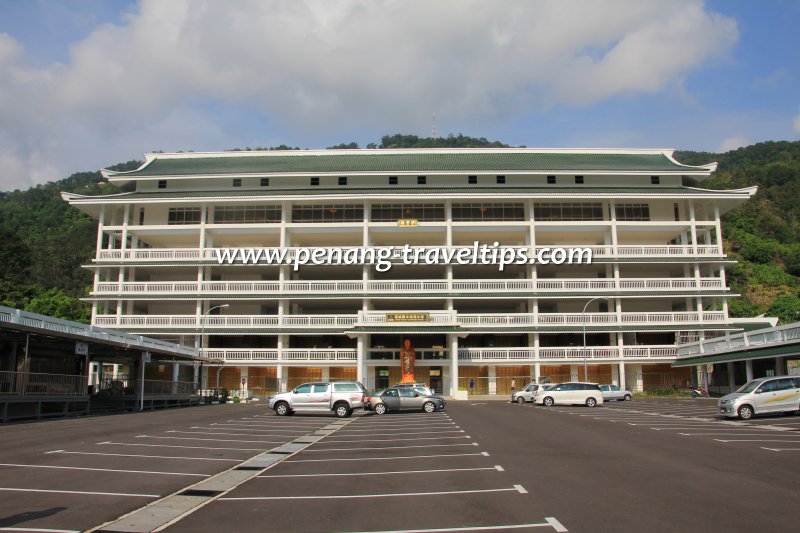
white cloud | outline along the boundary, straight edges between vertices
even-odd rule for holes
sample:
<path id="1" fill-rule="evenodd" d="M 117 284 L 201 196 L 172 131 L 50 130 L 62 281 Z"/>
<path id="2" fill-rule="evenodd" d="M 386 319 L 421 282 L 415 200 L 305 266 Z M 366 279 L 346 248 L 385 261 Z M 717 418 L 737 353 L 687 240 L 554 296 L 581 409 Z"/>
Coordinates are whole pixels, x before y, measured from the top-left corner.
<path id="1" fill-rule="evenodd" d="M 743 136 L 739 135 L 723 139 L 719 146 L 717 151 L 720 153 L 731 151 L 752 144 L 749 140 Z"/>
<path id="2" fill-rule="evenodd" d="M 224 134 L 202 110 L 205 104 L 245 108 L 297 136 L 314 136 L 345 129 L 390 127 L 398 131 L 429 123 L 432 112 L 456 122 L 500 123 L 517 115 L 557 105 L 586 106 L 618 95 L 652 93 L 678 87 L 691 72 L 725 56 L 739 36 L 735 20 L 708 11 L 701 0 L 683 0 L 666 3 L 657 0 L 532 2 L 525 0 L 506 0 L 499 10 L 497 2 L 338 0 L 275 2 L 241 0 L 236 3 L 196 0 L 142 0 L 137 11 L 127 14 L 122 25 L 105 24 L 71 47 L 69 61 L 40 68 L 29 66 L 16 41 L 0 33 L 0 135 L 5 151 L 27 167 L 36 159 L 41 170 L 28 178 L 35 183 L 49 167 L 60 173 L 116 161 L 110 155 L 163 147 L 169 150 L 194 139 L 195 149 L 232 147 L 242 139 Z M 10 179 L 10 167 L 0 166 L 0 176 Z M 175 125 L 177 115 L 187 121 Z"/>

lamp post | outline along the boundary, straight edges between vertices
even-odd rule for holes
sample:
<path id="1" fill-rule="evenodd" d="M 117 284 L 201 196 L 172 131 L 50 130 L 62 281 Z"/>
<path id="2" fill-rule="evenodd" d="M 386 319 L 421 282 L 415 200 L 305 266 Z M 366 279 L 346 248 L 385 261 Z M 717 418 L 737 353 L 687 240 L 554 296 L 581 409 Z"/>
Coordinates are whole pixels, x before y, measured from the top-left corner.
<path id="1" fill-rule="evenodd" d="M 583 346 L 583 355 L 584 377 L 585 380 L 588 381 L 587 348 L 586 341 L 586 311 L 588 307 L 593 301 L 600 300 L 609 300 L 609 297 L 595 297 L 586 302 L 583 308 L 582 312 Z"/>
<path id="2" fill-rule="evenodd" d="M 222 304 L 209 308 L 202 316 L 201 326 L 200 347 L 200 352 L 201 358 L 205 355 L 204 340 L 204 333 L 206 318 L 209 313 L 214 310 L 220 308 L 226 308 L 230 306 L 229 304 Z M 221 365 L 220 364 L 217 370 L 217 375 L 216 388 L 219 389 L 219 378 L 220 372 L 224 364 L 224 359 Z"/>

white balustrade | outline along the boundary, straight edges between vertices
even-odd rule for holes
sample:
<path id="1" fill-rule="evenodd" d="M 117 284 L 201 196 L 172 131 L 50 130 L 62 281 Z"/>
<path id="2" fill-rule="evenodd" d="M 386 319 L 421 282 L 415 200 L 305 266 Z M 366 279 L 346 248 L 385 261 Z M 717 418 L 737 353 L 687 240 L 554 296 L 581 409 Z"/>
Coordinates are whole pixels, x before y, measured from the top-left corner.
<path id="1" fill-rule="evenodd" d="M 614 246 L 559 243 L 552 245 L 544 245 L 540 247 L 551 246 L 582 248 L 590 248 L 594 258 L 603 258 L 654 257 L 667 258 L 671 257 L 686 258 L 697 256 L 723 257 L 716 245 L 698 245 L 696 254 L 692 246 L 674 245 L 618 245 L 615 250 Z M 95 260 L 99 262 L 125 262 L 138 263 L 191 260 L 217 262 L 218 254 L 225 250 L 236 250 L 240 248 L 232 247 L 230 248 L 209 248 L 202 250 L 195 248 L 153 248 L 128 250 L 110 249 L 103 249 L 99 251 Z M 277 247 L 261 247 L 256 249 L 263 250 L 265 255 L 273 257 L 283 249 Z M 288 247 L 284 259 L 294 260 L 299 247 Z M 391 261 L 398 262 L 402 260 L 402 246 L 394 249 Z M 426 250 L 437 246 L 410 246 L 411 250 Z M 356 247 L 340 247 L 343 253 Z M 441 246 L 437 248 L 448 250 L 461 247 L 449 247 Z M 241 263 L 241 257 L 237 254 L 234 263 Z M 472 259 L 472 252 L 465 257 Z M 530 257 L 530 248 L 527 248 Z"/>
<path id="2" fill-rule="evenodd" d="M 301 363 L 353 361 L 357 359 L 356 349 L 339 348 L 335 349 L 285 349 L 281 350 L 275 349 L 204 349 L 204 355 L 209 359 L 218 359 L 227 362 L 239 363 L 248 362 L 270 362 L 277 363 L 284 362 Z"/>
<path id="3" fill-rule="evenodd" d="M 454 311 L 362 311 L 355 315 L 284 315 L 281 320 L 277 315 L 218 315 L 202 317 L 190 315 L 98 315 L 95 319 L 96 325 L 132 329 L 182 328 L 197 331 L 203 328 L 257 329 L 280 328 L 329 328 L 335 331 L 350 329 L 357 326 L 394 326 L 445 325 L 471 327 L 580 326 L 607 326 L 663 324 L 667 325 L 726 322 L 726 315 L 722 312 L 705 312 L 701 315 L 695 312 L 622 313 L 620 323 L 614 313 L 539 313 L 537 321 L 532 313 L 484 314 L 460 313 Z M 412 314 L 425 314 L 428 320 L 408 321 L 392 321 L 390 316 L 394 314 Z"/>
<path id="4" fill-rule="evenodd" d="M 199 282 L 193 281 L 169 282 L 98 282 L 93 294 L 178 294 L 195 293 L 211 295 L 237 293 L 313 294 L 352 294 L 367 295 L 375 293 L 472 293 L 481 294 L 489 292 L 506 293 L 530 292 L 535 293 L 559 293 L 567 291 L 580 291 L 589 294 L 595 293 L 652 290 L 698 290 L 727 289 L 720 278 L 702 278 L 698 281 L 693 278 L 593 279 L 541 279 L 537 280 L 523 279 L 461 280 L 420 280 L 388 281 L 367 280 L 301 281 L 216 281 Z"/>

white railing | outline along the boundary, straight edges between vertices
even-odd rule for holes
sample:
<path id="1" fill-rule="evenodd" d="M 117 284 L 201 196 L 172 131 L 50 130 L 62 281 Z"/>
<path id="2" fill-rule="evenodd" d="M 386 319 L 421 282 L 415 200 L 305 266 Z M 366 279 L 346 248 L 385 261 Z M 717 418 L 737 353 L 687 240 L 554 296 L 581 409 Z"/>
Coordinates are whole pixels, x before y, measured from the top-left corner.
<path id="1" fill-rule="evenodd" d="M 357 361 L 357 354 L 355 349 L 340 348 L 322 349 L 284 349 L 280 350 L 276 349 L 207 349 L 203 351 L 205 356 L 210 359 L 218 359 L 227 362 L 271 362 L 276 363 L 287 362 L 294 363 L 307 362 L 311 363 L 322 362 Z"/>
<path id="2" fill-rule="evenodd" d="M 591 249 L 594 258 L 660 257 L 690 258 L 696 256 L 724 257 L 716 245 L 698 245 L 695 250 L 692 246 L 674 245 L 619 245 L 615 247 L 607 245 L 593 245 L 560 243 L 552 246 L 566 246 Z M 105 249 L 99 250 L 95 262 L 144 262 L 185 261 L 189 260 L 217 262 L 217 251 L 228 250 L 228 248 L 208 248 L 203 250 L 196 248 L 150 248 L 133 250 Z M 401 247 L 396 247 L 390 261 L 395 262 L 402 262 Z M 293 261 L 299 247 L 288 247 L 285 257 Z M 282 249 L 278 247 L 260 247 L 270 255 Z M 420 249 L 424 251 L 434 246 L 412 246 L 411 250 Z M 356 247 L 341 247 L 343 252 Z M 442 246 L 438 248 L 448 249 L 457 248 Z M 239 256 L 234 263 L 241 264 Z M 472 259 L 472 252 L 466 258 Z M 527 248 L 530 255 L 532 249 Z"/>
<path id="3" fill-rule="evenodd" d="M 621 313 L 619 322 L 616 313 L 544 313 L 538 314 L 538 323 L 534 314 L 458 314 L 459 321 L 466 326 L 516 326 L 537 325 L 541 326 L 556 325 L 610 325 L 619 324 L 630 325 L 667 324 L 678 324 L 708 322 L 723 322 L 727 320 L 724 312 L 703 312 L 702 317 L 696 312 L 683 312 L 677 313 L 663 312 L 653 313 Z"/>
<path id="4" fill-rule="evenodd" d="M 686 344 L 678 347 L 678 357 L 688 357 L 705 354 L 736 351 L 756 347 L 761 347 L 791 343 L 800 343 L 800 323 L 793 323 L 781 327 L 758 330 Z"/>
<path id="5" fill-rule="evenodd" d="M 209 359 L 217 359 L 232 363 L 260 362 L 277 363 L 352 362 L 357 361 L 357 351 L 353 349 L 210 349 L 203 351 Z M 522 362 L 533 362 L 538 360 L 552 362 L 556 360 L 571 361 L 583 359 L 584 355 L 582 347 L 542 347 L 538 349 L 531 347 L 511 347 L 509 348 L 459 348 L 458 353 L 459 360 L 465 362 L 499 362 L 503 361 Z M 587 347 L 586 358 L 591 360 L 626 359 L 674 359 L 676 355 L 675 346 L 628 346 Z M 450 360 L 450 352 L 446 349 L 426 349 L 416 349 L 417 361 Z M 369 361 L 398 360 L 397 350 L 385 349 L 369 349 L 366 355 Z"/>
<path id="6" fill-rule="evenodd" d="M 586 358 L 591 360 L 628 358 L 632 359 L 641 358 L 659 358 L 674 359 L 676 355 L 675 346 L 641 346 L 629 347 L 623 346 L 587 347 L 584 353 L 583 347 L 550 347 L 530 348 L 467 348 L 459 349 L 459 360 L 468 361 L 505 361 L 540 360 L 544 361 L 561 360 L 573 360 Z"/>
<path id="7" fill-rule="evenodd" d="M 461 313 L 454 311 L 423 311 L 428 320 L 414 320 L 392 321 L 390 315 L 415 315 L 420 313 L 405 311 L 362 311 L 355 315 L 285 315 L 281 318 L 276 315 L 220 315 L 203 317 L 195 315 L 99 315 L 94 319 L 98 325 L 111 326 L 133 330 L 150 329 L 185 329 L 196 333 L 204 328 L 239 329 L 321 328 L 342 331 L 355 327 L 396 326 L 418 327 L 422 325 L 477 327 L 576 326 L 621 325 L 642 325 L 657 324 L 668 325 L 727 322 L 724 312 L 703 312 L 702 316 L 696 312 L 621 313 L 619 321 L 616 313 L 541 313 L 537 316 L 531 313 L 505 313 L 483 314 Z"/>
<path id="8" fill-rule="evenodd" d="M 350 327 L 357 321 L 357 315 L 285 315 L 282 320 L 276 315 L 218 315 L 201 317 L 196 315 L 122 315 L 118 317 L 114 315 L 98 315 L 94 321 L 99 325 L 132 328 L 189 328 L 193 329 L 221 327 L 226 328 L 302 327 L 329 328 L 339 329 Z"/>
<path id="9" fill-rule="evenodd" d="M 193 294 L 208 295 L 240 293 L 311 294 L 356 294 L 360 296 L 381 293 L 473 293 L 480 294 L 488 292 L 511 293 L 527 292 L 534 293 L 560 293 L 566 291 L 579 291 L 591 294 L 612 291 L 673 290 L 717 290 L 726 289 L 721 278 L 635 278 L 601 279 L 592 278 L 588 279 L 531 279 L 427 280 L 382 281 L 374 280 L 299 281 L 216 281 L 202 282 L 190 281 L 168 282 L 99 282 L 93 291 L 94 295 L 119 294 Z"/>

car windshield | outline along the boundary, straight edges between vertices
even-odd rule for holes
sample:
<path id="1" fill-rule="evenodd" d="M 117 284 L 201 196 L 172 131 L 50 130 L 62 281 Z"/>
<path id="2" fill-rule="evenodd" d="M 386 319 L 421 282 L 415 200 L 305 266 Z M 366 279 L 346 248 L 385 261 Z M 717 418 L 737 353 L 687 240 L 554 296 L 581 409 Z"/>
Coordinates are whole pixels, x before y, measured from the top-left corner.
<path id="1" fill-rule="evenodd" d="M 747 393 L 751 392 L 756 389 L 761 382 L 759 381 L 750 381 L 735 391 L 738 393 Z"/>

